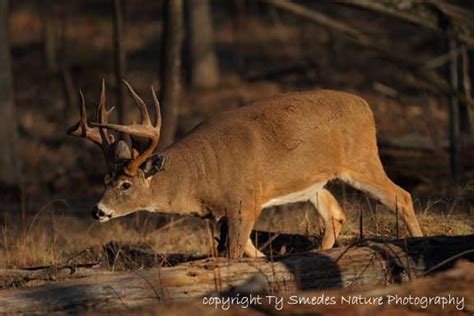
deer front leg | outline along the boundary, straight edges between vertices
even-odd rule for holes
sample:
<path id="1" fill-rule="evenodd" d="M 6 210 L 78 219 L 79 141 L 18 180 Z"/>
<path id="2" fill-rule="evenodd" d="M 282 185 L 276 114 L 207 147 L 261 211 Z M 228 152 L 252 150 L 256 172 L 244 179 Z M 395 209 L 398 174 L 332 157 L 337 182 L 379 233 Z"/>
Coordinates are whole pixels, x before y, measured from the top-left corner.
<path id="1" fill-rule="evenodd" d="M 220 235 L 218 247 L 218 252 L 219 256 L 221 256 L 226 257 L 228 248 L 227 246 L 228 240 L 228 230 L 227 219 L 220 221 Z M 252 241 L 251 238 L 249 238 L 244 250 L 245 255 L 249 257 L 265 257 L 265 255 L 254 246 Z"/>
<path id="2" fill-rule="evenodd" d="M 255 222 L 243 216 L 242 221 L 229 219 L 229 234 L 228 238 L 229 252 L 229 257 L 234 259 L 242 257 L 245 250 L 247 246 L 248 241 L 250 238 L 250 234 Z"/>
<path id="3" fill-rule="evenodd" d="M 246 212 L 242 210 L 236 214 L 232 214 L 228 216 L 228 252 L 230 258 L 241 258 L 245 252 L 252 251 L 249 247 L 250 235 L 260 211 L 259 207 L 258 209 L 254 209 L 254 211 Z M 255 253 L 255 249 L 253 252 Z"/>
<path id="4" fill-rule="evenodd" d="M 249 238 L 244 251 L 247 256 L 250 257 L 254 258 L 261 257 L 266 257 L 266 255 L 256 248 L 253 244 L 252 240 Z"/>

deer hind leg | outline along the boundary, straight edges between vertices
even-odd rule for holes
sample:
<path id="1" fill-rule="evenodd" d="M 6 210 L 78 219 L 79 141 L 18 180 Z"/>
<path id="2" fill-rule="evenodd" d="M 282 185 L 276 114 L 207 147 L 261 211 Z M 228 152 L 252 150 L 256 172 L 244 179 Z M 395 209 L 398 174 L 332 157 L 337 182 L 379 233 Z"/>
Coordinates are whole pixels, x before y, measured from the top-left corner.
<path id="1" fill-rule="evenodd" d="M 346 219 L 346 216 L 334 196 L 326 189 L 321 189 L 314 197 L 310 198 L 310 201 L 319 213 L 323 219 L 325 226 L 325 230 L 321 246 L 322 249 L 329 249 L 333 247 L 338 236 L 342 229 L 344 223 Z"/>
<path id="2" fill-rule="evenodd" d="M 265 257 L 265 255 L 254 246 L 252 241 L 250 237 L 245 247 L 244 253 L 249 257 L 255 257 L 253 258 L 260 257 Z"/>
<path id="3" fill-rule="evenodd" d="M 414 211 L 411 195 L 406 191 L 395 184 L 388 178 L 378 157 L 369 163 L 365 162 L 364 167 L 359 170 L 349 170 L 341 174 L 340 179 L 352 186 L 370 195 L 395 212 L 398 211 L 408 230 L 411 236 L 417 237 L 423 235 Z"/>

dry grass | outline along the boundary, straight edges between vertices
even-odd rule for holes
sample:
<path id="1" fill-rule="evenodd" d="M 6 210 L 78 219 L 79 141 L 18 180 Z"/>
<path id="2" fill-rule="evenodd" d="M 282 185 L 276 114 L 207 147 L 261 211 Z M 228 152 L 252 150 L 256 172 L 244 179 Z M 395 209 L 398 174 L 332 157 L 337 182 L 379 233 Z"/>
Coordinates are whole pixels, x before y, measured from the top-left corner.
<path id="1" fill-rule="evenodd" d="M 24 267 L 67 263 L 79 253 L 88 248 L 100 249 L 111 241 L 127 244 L 145 244 L 159 253 L 209 253 L 209 242 L 204 222 L 198 219 L 173 217 L 163 224 L 163 217 L 153 214 L 140 214 L 102 224 L 94 222 L 85 216 L 80 218 L 63 213 L 48 211 L 23 221 L 12 218 L 4 219 L 0 232 L 0 268 Z M 363 200 L 355 200 L 345 204 L 348 220 L 338 240 L 338 245 L 344 245 L 359 237 L 359 218 L 360 210 L 364 210 L 364 236 L 379 236 L 391 239 L 396 238 L 397 233 L 395 214 Z M 468 213 L 448 207 L 445 211 L 435 207 L 440 203 L 427 203 L 427 206 L 418 209 L 418 218 L 425 235 L 465 235 L 474 233 L 474 222 Z M 259 226 L 271 225 L 286 228 L 286 233 L 314 234 L 303 221 L 318 221 L 313 209 L 300 205 L 298 209 L 288 210 L 278 213 L 264 214 Z M 399 224 L 399 237 L 408 236 L 400 219 Z M 293 216 L 287 216 L 290 211 Z"/>
<path id="2" fill-rule="evenodd" d="M 27 220 L 25 225 L 9 220 L 4 223 L 1 228 L 0 253 L 0 268 L 25 267 L 67 263 L 85 249 L 91 248 L 100 252 L 103 246 L 112 241 L 125 244 L 142 244 L 150 246 L 156 251 L 161 253 L 178 252 L 190 253 L 195 252 L 206 253 L 207 249 L 200 245 L 207 245 L 204 236 L 200 233 L 196 234 L 195 230 L 200 228 L 199 225 L 184 225 L 179 222 L 175 225 L 171 222 L 162 228 L 152 229 L 153 225 L 158 222 L 157 217 L 151 214 L 145 218 L 141 213 L 138 219 L 132 217 L 116 220 L 103 224 L 96 223 L 88 219 L 65 215 L 56 216 L 43 215 Z"/>
<path id="3" fill-rule="evenodd" d="M 360 210 L 364 209 L 364 215 L 363 219 L 364 225 L 364 236 L 379 236 L 390 239 L 397 238 L 397 222 L 396 215 L 380 205 L 375 207 L 370 207 L 361 203 L 351 203 L 351 208 L 348 212 L 348 219 L 338 240 L 340 244 L 351 241 L 360 236 Z M 466 212 L 458 210 L 433 210 L 429 205 L 422 208 L 418 208 L 417 213 L 417 217 L 423 232 L 426 236 L 445 235 L 466 235 L 474 233 L 474 220 Z M 400 218 L 398 220 L 398 233 L 400 238 L 409 236 L 404 224 Z"/>

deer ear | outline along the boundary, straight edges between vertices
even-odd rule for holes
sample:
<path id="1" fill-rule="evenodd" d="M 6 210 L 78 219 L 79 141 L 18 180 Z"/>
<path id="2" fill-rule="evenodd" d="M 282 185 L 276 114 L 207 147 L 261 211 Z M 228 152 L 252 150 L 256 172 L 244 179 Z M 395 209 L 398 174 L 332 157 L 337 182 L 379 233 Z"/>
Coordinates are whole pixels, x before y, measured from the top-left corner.
<path id="1" fill-rule="evenodd" d="M 132 150 L 132 159 L 136 159 L 139 155 L 139 153 L 134 147 Z"/>
<path id="2" fill-rule="evenodd" d="M 146 178 L 147 178 L 164 169 L 165 157 L 162 155 L 154 155 L 149 158 L 148 159 L 144 165 L 143 170 L 145 177 Z"/>
<path id="3" fill-rule="evenodd" d="M 128 160 L 132 159 L 132 155 L 130 149 L 130 148 L 126 142 L 122 140 L 118 141 L 115 147 L 115 155 L 114 160 L 117 161 L 121 161 Z"/>

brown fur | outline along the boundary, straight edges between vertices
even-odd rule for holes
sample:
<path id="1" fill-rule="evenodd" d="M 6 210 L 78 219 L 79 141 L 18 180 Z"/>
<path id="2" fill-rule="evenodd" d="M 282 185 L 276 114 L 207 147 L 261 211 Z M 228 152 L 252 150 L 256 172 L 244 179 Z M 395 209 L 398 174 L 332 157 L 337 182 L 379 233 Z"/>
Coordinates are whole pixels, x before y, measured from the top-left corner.
<path id="1" fill-rule="evenodd" d="M 421 236 L 421 230 L 414 213 L 410 194 L 394 184 L 386 175 L 379 158 L 376 140 L 376 131 L 373 115 L 368 105 L 362 98 L 346 93 L 328 90 L 310 92 L 291 93 L 263 100 L 235 110 L 224 112 L 202 123 L 181 140 L 162 152 L 165 158 L 164 169 L 146 180 L 142 172 L 133 177 L 125 175 L 120 176 L 108 186 L 99 205 L 112 212 L 114 218 L 143 208 L 166 213 L 209 215 L 219 218 L 228 217 L 230 252 L 231 257 L 241 257 L 244 251 L 249 255 L 258 255 L 249 241 L 249 236 L 263 204 L 273 199 L 306 189 L 317 183 L 324 185 L 327 181 L 338 178 L 369 194 L 394 210 L 398 210 L 412 235 Z M 322 189 L 312 202 L 325 213 L 326 231 L 323 241 L 323 248 L 332 247 L 345 219 L 345 215 L 329 191 Z M 132 182 L 131 192 L 121 192 L 120 185 L 123 181 Z"/>

